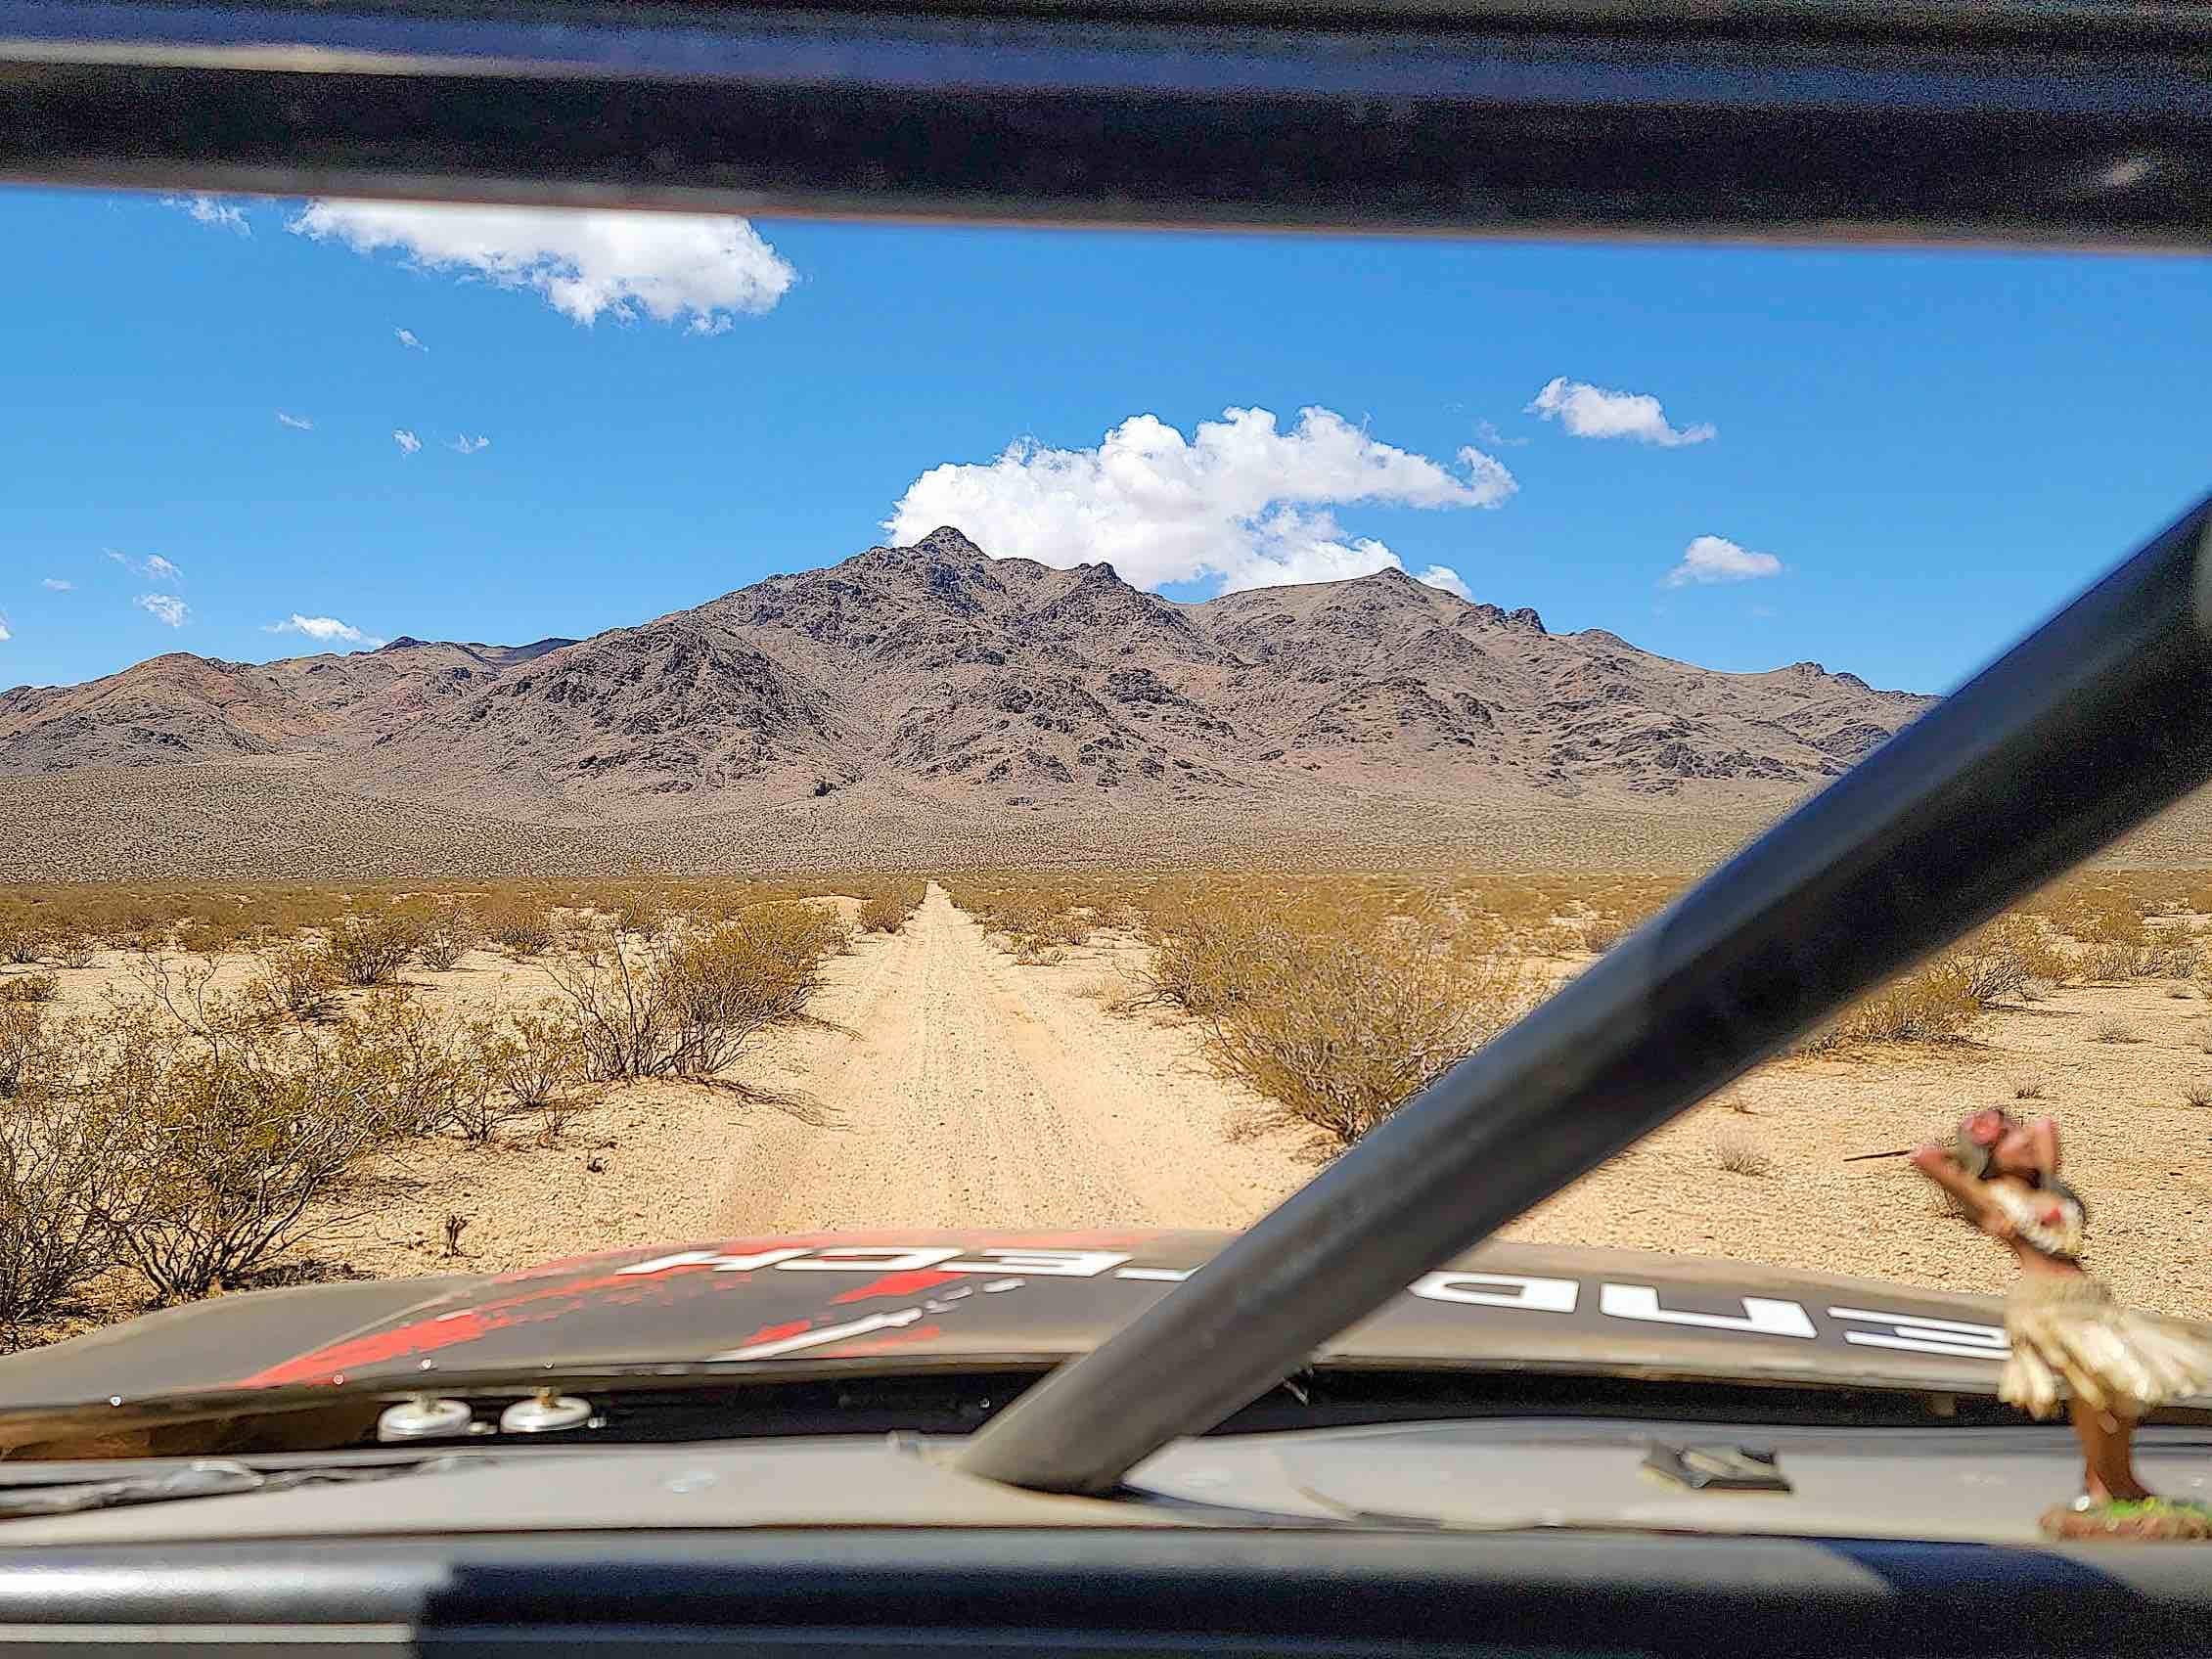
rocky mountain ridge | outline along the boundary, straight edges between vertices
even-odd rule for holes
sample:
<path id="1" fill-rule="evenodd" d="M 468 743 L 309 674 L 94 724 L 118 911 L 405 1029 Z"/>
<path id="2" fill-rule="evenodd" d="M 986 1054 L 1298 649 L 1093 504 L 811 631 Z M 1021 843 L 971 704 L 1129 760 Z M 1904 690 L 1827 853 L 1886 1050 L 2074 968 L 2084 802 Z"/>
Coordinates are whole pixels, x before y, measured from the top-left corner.
<path id="1" fill-rule="evenodd" d="M 1605 630 L 1553 635 L 1534 611 L 1468 603 L 1391 569 L 1350 581 L 1250 590 L 1189 605 L 1129 586 L 1106 563 L 1061 570 L 1026 560 L 996 560 L 946 527 L 906 548 L 876 547 L 830 567 L 771 577 L 689 610 L 584 638 L 507 648 L 398 639 L 377 650 L 248 665 L 171 653 L 83 686 L 0 692 L 0 775 L 223 761 L 304 768 L 338 790 L 547 823 L 632 822 L 772 807 L 841 793 L 930 811 L 1119 812 L 1212 801 L 1232 810 L 1319 791 L 1439 800 L 1507 795 L 1625 802 L 1800 793 L 1836 774 L 1933 701 L 1802 663 L 1761 674 L 1725 674 L 1643 652 Z"/>

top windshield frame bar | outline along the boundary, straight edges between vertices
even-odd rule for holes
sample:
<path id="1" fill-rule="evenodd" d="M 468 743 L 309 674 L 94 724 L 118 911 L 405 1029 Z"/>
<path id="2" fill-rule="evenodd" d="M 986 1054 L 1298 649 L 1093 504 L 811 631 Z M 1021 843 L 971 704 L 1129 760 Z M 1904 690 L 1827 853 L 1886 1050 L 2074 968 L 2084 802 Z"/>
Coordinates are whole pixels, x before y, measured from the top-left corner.
<path id="1" fill-rule="evenodd" d="M 1369 31 L 1417 27 L 1426 33 L 1489 32 L 1686 39 L 1919 41 L 2055 43 L 2107 51 L 2212 39 L 2212 10 L 2194 0 L 901 0 L 895 5 L 874 0 L 346 0 L 340 5 L 260 0 L 233 6 L 203 0 L 9 0 L 8 10 L 69 12 L 109 22 L 89 31 L 121 42 L 134 31 L 122 19 L 141 10 L 169 13 L 168 32 L 259 12 L 307 11 L 347 19 L 379 17 L 418 31 L 459 22 L 551 36 L 559 31 L 599 25 L 653 32 L 685 26 L 713 30 L 757 15 L 1069 21 Z"/>
<path id="2" fill-rule="evenodd" d="M 1475 6 L 1398 0 L 1267 11 L 1205 0 L 1115 8 L 498 4 L 176 5 L 145 0 L 0 0 L 0 177 L 43 183 L 720 210 L 771 215 L 1560 238 L 1914 243 L 2206 251 L 2212 241 L 2212 7 L 1745 5 L 1624 17 L 1621 4 Z"/>

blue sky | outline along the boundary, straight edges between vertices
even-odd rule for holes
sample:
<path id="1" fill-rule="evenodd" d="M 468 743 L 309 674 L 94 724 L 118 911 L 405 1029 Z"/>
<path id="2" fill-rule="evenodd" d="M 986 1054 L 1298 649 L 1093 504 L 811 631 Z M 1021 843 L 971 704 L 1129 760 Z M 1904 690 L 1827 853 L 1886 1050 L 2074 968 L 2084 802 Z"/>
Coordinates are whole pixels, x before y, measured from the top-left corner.
<path id="1" fill-rule="evenodd" d="M 1448 566 L 1479 600 L 1537 607 L 1555 630 L 1603 625 L 1648 650 L 1732 669 L 1814 658 L 1884 685 L 1942 690 L 2212 484 L 2201 390 L 2212 354 L 2212 291 L 2198 262 L 2084 257 L 1583 247 L 624 220 L 560 224 L 282 202 L 174 204 L 149 197 L 17 192 L 0 198 L 10 247 L 9 391 L 0 419 L 0 685 L 82 680 L 168 649 L 258 659 L 316 647 L 281 622 L 323 617 L 362 633 L 504 641 L 591 632 L 693 605 L 767 574 L 831 562 L 946 510 L 988 548 L 1070 563 L 1101 553 L 1180 598 L 1280 574 L 1396 560 L 1414 572 Z M 1667 582 L 1696 542 L 1698 574 L 1735 579 Z M 1549 420 L 1528 408 L 1557 380 Z"/>

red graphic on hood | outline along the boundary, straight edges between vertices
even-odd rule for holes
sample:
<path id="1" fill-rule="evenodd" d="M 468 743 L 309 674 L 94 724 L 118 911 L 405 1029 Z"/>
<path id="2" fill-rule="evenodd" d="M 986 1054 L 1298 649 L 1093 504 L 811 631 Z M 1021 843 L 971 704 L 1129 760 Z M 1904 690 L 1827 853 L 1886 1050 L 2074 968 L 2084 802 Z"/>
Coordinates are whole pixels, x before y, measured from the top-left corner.
<path id="1" fill-rule="evenodd" d="M 700 1248 L 728 1258 L 794 1249 L 912 1246 L 935 1238 L 972 1249 L 1136 1249 L 1162 1234 L 1159 1229 L 1107 1229 L 983 1233 L 945 1232 L 832 1232 L 724 1240 L 701 1246 L 660 1246 L 572 1258 L 497 1276 L 490 1282 L 508 1293 L 480 1303 L 419 1317 L 405 1324 L 347 1337 L 249 1374 L 231 1386 L 254 1387 L 336 1381 L 352 1369 L 387 1366 L 470 1343 L 518 1324 L 551 1323 L 590 1307 L 671 1300 L 670 1281 L 682 1281 L 685 1297 L 745 1285 L 759 1270 L 734 1272 L 705 1263 L 677 1265 L 649 1276 L 632 1276 L 619 1269 Z M 835 1305 L 916 1294 L 965 1276 L 920 1269 L 886 1274 L 830 1298 Z M 883 1340 L 886 1346 L 904 1345 L 938 1331 L 929 1324 Z M 811 1320 L 738 1343 L 771 1341 L 812 1327 Z M 599 1270 L 569 1277 L 577 1268 Z"/>
<path id="2" fill-rule="evenodd" d="M 801 1333 L 811 1328 L 814 1323 L 811 1319 L 799 1319 L 783 1323 L 762 1326 L 741 1339 L 734 1346 L 740 1348 L 751 1347 L 757 1344 L 779 1341 Z"/>
<path id="3" fill-rule="evenodd" d="M 267 1368 L 238 1382 L 237 1387 L 274 1386 L 287 1383 L 334 1380 L 349 1369 L 428 1353 L 453 1345 L 476 1340 L 507 1322 L 482 1319 L 470 1313 L 445 1321 L 425 1323 L 347 1339 Z"/>
<path id="4" fill-rule="evenodd" d="M 495 1330 L 527 1321 L 556 1319 L 592 1293 L 636 1284 L 617 1275 L 605 1275 L 549 1285 L 471 1308 L 457 1310 L 387 1330 L 363 1333 L 284 1362 L 241 1380 L 236 1386 L 250 1387 L 334 1380 L 351 1368 L 421 1356 L 479 1339 Z M 522 1311 L 554 1300 L 565 1300 L 570 1306 Z"/>
<path id="5" fill-rule="evenodd" d="M 960 1278 L 965 1275 L 932 1270 L 918 1270 L 887 1274 L 866 1284 L 855 1287 L 832 1298 L 834 1306 L 880 1298 L 909 1296 Z"/>

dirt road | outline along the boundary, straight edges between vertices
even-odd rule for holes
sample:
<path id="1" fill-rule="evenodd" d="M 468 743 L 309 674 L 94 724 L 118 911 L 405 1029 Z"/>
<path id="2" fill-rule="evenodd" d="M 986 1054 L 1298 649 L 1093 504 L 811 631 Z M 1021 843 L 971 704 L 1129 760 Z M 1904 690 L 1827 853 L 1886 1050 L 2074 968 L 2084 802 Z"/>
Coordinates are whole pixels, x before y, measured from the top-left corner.
<path id="1" fill-rule="evenodd" d="M 802 1092 L 825 1106 L 829 1120 L 756 1107 L 738 1131 L 722 1225 L 737 1233 L 889 1227 L 1180 1225 L 1241 1228 L 1314 1173 L 1292 1134 L 1251 1131 L 1249 1111 L 1204 1070 L 1192 1032 L 1108 1013 L 1099 1000 L 1078 994 L 1109 965 L 1101 953 L 1080 952 L 1059 967 L 1018 966 L 932 883 L 921 909 L 895 937 L 868 939 L 831 967 L 831 983 L 810 1009 L 827 1027 L 778 1033 L 745 1066 L 747 1081 Z"/>

